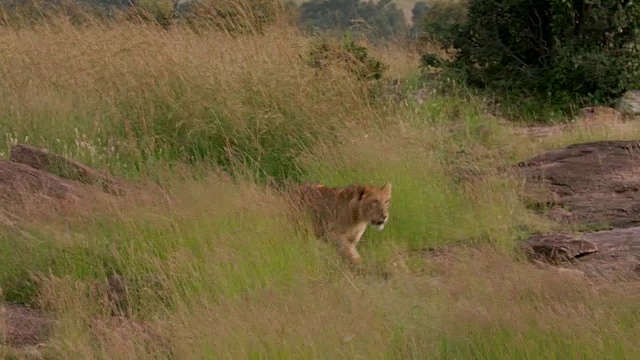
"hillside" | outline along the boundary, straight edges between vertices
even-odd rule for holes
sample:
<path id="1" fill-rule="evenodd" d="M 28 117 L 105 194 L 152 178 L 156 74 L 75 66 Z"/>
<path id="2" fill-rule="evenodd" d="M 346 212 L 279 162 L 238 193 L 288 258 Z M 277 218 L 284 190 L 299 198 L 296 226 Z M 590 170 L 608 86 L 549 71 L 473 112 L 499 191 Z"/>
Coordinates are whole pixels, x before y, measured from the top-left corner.
<path id="1" fill-rule="evenodd" d="M 143 21 L 82 22 L 72 15 L 51 20 L 3 27 L 0 38 L 0 238 L 0 355 L 4 358 L 336 358 L 532 358 L 631 359 L 639 357 L 640 279 L 635 223 L 639 204 L 636 149 L 640 134 L 638 119 L 607 108 L 588 108 L 567 122 L 528 124 L 497 109 L 496 100 L 457 82 L 447 87 L 420 72 L 420 52 L 400 42 L 367 46 L 367 54 L 388 66 L 378 79 L 353 69 L 353 58 L 343 54 L 339 40 L 328 45 L 281 21 L 268 24 L 257 33 L 242 34 L 191 25 L 164 27 Z M 367 229 L 358 248 L 363 262 L 354 269 L 343 263 L 333 247 L 314 238 L 305 214 L 292 212 L 286 189 L 291 183 L 321 183 L 332 187 L 362 182 L 380 186 L 388 181 L 394 184 L 389 220 L 383 232 Z M 543 234 L 570 234 L 553 238 L 555 246 L 529 242 Z"/>

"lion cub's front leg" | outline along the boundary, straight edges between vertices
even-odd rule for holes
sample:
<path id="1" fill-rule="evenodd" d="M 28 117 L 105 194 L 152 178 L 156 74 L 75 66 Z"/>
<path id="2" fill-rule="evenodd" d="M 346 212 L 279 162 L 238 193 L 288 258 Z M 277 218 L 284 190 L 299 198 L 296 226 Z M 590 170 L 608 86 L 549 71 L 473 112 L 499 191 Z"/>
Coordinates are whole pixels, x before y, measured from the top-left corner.
<path id="1" fill-rule="evenodd" d="M 349 229 L 348 231 L 344 232 L 334 232 L 334 239 L 337 243 L 338 250 L 338 254 L 347 260 L 353 265 L 356 265 L 360 263 L 360 257 L 359 253 L 356 248 L 357 244 L 362 236 L 363 231 L 360 228 L 353 232 L 353 229 Z"/>
<path id="2" fill-rule="evenodd" d="M 343 238 L 338 240 L 338 254 L 354 265 L 360 264 L 360 256 L 356 248 L 356 243 L 351 241 L 347 238 Z"/>

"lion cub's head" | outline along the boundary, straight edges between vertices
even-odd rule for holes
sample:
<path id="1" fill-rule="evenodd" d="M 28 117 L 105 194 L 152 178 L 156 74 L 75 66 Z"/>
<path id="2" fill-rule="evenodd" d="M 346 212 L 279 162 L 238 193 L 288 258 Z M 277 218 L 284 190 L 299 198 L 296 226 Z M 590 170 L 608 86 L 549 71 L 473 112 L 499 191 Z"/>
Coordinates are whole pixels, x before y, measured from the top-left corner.
<path id="1" fill-rule="evenodd" d="M 392 188 L 391 183 L 388 182 L 380 188 L 373 186 L 360 186 L 357 191 L 357 201 L 359 220 L 368 222 L 372 226 L 378 230 L 383 230 L 389 216 L 389 208 L 391 200 L 391 194 Z"/>

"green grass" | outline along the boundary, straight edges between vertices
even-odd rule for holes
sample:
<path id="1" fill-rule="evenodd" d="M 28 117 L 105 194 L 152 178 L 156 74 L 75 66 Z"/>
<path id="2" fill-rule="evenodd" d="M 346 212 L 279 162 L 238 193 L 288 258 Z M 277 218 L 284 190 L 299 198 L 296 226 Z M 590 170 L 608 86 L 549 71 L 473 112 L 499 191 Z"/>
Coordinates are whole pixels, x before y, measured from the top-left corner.
<path id="1" fill-rule="evenodd" d="M 317 72 L 301 59 L 314 41 L 287 27 L 269 29 L 264 35 L 232 37 L 213 32 L 197 35 L 180 27 L 167 31 L 144 25 L 120 24 L 108 28 L 93 24 L 80 30 L 63 21 L 53 29 L 27 28 L 0 34 L 0 99 L 0 123 L 4 131 L 4 156 L 15 141 L 41 145 L 130 179 L 153 179 L 160 183 L 168 198 L 156 190 L 152 201 L 136 194 L 121 199 L 70 208 L 59 214 L 42 207 L 29 207 L 16 228 L 3 221 L 0 233 L 0 285 L 5 300 L 40 306 L 59 319 L 45 353 L 53 358 L 169 358 L 169 352 L 176 358 L 568 358 L 635 358 L 639 314 L 636 284 L 596 286 L 521 263 L 512 248 L 527 232 L 552 226 L 531 211 L 521 199 L 519 178 L 498 169 L 543 151 L 580 140 L 638 136 L 637 128 L 569 129 L 539 142 L 516 134 L 510 125 L 491 116 L 478 96 L 437 93 L 422 104 L 391 105 L 369 96 L 371 88 L 338 68 Z M 322 182 L 329 185 L 393 182 L 391 220 L 383 233 L 367 230 L 360 247 L 364 271 L 359 276 L 349 272 L 330 246 L 317 241 L 291 218 L 283 195 L 264 185 L 266 179 Z M 108 318 L 109 309 L 94 290 L 114 270 L 127 278 L 131 318 L 119 321 Z M 402 48 L 371 48 L 372 53 L 387 62 L 394 77 L 415 75 L 418 64 L 415 55 Z M 420 249 L 447 244 L 464 244 L 445 257 L 427 258 Z M 16 351 L 0 347 L 0 355 Z"/>

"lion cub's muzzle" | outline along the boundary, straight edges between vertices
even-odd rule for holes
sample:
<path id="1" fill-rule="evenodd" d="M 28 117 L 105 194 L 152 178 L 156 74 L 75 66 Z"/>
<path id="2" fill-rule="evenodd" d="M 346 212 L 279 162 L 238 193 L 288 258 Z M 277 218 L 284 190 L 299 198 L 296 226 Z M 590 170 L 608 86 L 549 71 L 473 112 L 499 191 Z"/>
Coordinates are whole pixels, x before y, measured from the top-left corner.
<path id="1" fill-rule="evenodd" d="M 378 230 L 380 231 L 383 230 L 386 223 L 388 219 L 388 216 L 383 216 L 383 217 L 379 219 L 371 220 L 370 224 Z"/>

